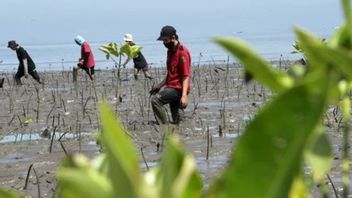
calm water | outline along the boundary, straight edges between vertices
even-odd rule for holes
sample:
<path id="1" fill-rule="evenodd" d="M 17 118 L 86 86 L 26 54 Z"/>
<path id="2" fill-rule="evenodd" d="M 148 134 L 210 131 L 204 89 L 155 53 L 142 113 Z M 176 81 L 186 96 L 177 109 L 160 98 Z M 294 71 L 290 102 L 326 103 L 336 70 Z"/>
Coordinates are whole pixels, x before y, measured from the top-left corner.
<path id="1" fill-rule="evenodd" d="M 54 44 L 38 45 L 33 44 L 29 45 L 22 45 L 29 53 L 35 62 L 39 71 L 43 71 L 69 69 L 76 63 L 80 55 L 80 47 L 73 42 L 69 43 Z M 276 60 L 281 57 L 285 59 L 295 59 L 300 56 L 289 53 L 293 50 L 292 44 L 296 38 L 291 32 L 283 33 L 252 33 L 238 32 L 233 34 L 233 36 L 245 40 L 256 51 L 261 55 L 268 60 Z M 212 42 L 210 38 L 201 38 L 196 38 L 181 40 L 190 50 L 192 57 L 192 62 L 195 64 L 201 63 L 201 64 L 226 61 L 229 54 L 217 45 Z M 157 67 L 164 66 L 165 62 L 166 50 L 161 42 L 146 40 L 137 41 L 135 42 L 143 47 L 142 51 L 151 67 Z M 12 72 L 17 69 L 18 61 L 15 52 L 3 46 L 4 47 L 0 47 L 0 72 Z M 106 61 L 103 53 L 98 50 L 99 46 L 107 42 L 92 42 L 91 45 L 92 46 L 97 64 L 96 68 L 102 69 L 111 68 L 115 65 L 111 60 Z M 320 37 L 328 38 L 332 33 L 332 31 L 317 32 L 316 34 Z M 133 67 L 132 62 L 130 62 L 127 67 Z M 230 60 L 232 62 L 236 60 L 231 57 Z"/>

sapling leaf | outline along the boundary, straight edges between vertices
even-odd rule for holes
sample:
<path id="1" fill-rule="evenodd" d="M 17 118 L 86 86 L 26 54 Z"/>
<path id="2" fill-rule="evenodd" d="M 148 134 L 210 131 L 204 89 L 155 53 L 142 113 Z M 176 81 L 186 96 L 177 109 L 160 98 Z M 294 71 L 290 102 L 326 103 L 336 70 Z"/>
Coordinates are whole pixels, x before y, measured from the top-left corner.
<path id="1" fill-rule="evenodd" d="M 233 54 L 235 56 L 236 56 L 246 69 L 246 70 L 252 74 L 254 79 L 262 83 L 266 86 L 274 91 L 281 92 L 293 86 L 293 79 L 285 73 L 281 71 L 272 68 L 269 63 L 268 63 L 257 54 L 245 43 L 243 41 L 230 38 L 216 38 L 213 40 Z"/>
<path id="2" fill-rule="evenodd" d="M 305 152 L 305 156 L 306 160 L 312 168 L 313 176 L 314 181 L 318 183 L 322 182 L 330 168 L 332 163 L 332 152 L 331 145 L 323 127 L 319 124 L 319 126 L 315 129 L 313 134 L 311 136 L 308 141 L 307 148 Z"/>
<path id="3" fill-rule="evenodd" d="M 113 190 L 110 182 L 106 176 L 100 172 L 90 164 L 89 160 L 81 155 L 76 155 L 78 156 L 70 157 L 64 161 L 62 168 L 61 166 L 57 173 L 59 188 L 58 197 L 62 198 L 71 197 L 88 197 L 86 198 L 102 197 L 106 198 L 113 197 L 112 194 Z"/>
<path id="4" fill-rule="evenodd" d="M 343 75 L 344 76 L 348 78 L 348 80 L 352 80 L 352 69 L 351 65 L 352 59 L 352 54 L 345 50 L 337 48 L 333 48 L 328 45 L 326 45 L 316 38 L 304 31 L 297 28 L 296 29 L 296 33 L 299 38 L 302 42 L 302 46 L 307 54 L 309 54 L 310 58 L 309 60 L 318 60 L 321 62 L 325 62 L 327 66 L 328 65 L 336 67 Z"/>
<path id="5" fill-rule="evenodd" d="M 175 137 L 171 135 L 168 139 L 165 150 L 163 154 L 162 159 L 160 170 L 158 178 L 161 188 L 161 197 L 172 197 L 176 198 L 181 197 L 200 197 L 202 185 L 200 176 L 196 168 L 194 159 L 190 156 L 185 154 L 185 152 L 179 142 Z"/>
<path id="6" fill-rule="evenodd" d="M 105 150 L 106 148 L 108 163 L 108 176 L 112 182 L 114 193 L 123 197 L 138 197 L 140 187 L 142 183 L 141 174 L 139 167 L 139 160 L 135 149 L 132 142 L 126 134 L 121 124 L 116 120 L 110 107 L 107 103 L 102 103 L 100 106 L 100 112 L 102 123 L 103 132 L 102 137 Z"/>
<path id="7" fill-rule="evenodd" d="M 0 189 L 0 198 L 21 198 L 21 196 L 14 192 L 3 189 Z"/>
<path id="8" fill-rule="evenodd" d="M 314 129 L 321 121 L 328 99 L 329 82 L 326 79 L 327 72 L 313 81 L 305 81 L 298 85 L 280 94 L 269 103 L 254 119 L 248 126 L 236 145 L 230 165 L 211 189 L 209 194 L 214 197 L 253 197 L 272 198 L 287 197 L 290 189 L 295 178 L 300 174 L 300 170 L 303 164 L 303 156 L 306 146 L 308 137 L 310 137 Z"/>
<path id="9" fill-rule="evenodd" d="M 302 176 L 299 176 L 294 179 L 294 180 L 288 196 L 290 198 L 310 198 L 309 190 L 307 189 L 307 185 L 306 185 L 304 180 Z"/>

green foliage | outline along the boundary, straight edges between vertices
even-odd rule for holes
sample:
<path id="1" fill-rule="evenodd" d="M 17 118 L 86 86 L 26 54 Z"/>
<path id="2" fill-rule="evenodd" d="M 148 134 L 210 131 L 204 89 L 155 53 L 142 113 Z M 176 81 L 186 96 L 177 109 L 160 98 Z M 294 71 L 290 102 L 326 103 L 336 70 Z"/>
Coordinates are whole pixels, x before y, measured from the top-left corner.
<path id="1" fill-rule="evenodd" d="M 351 67 L 352 57 L 351 53 L 352 23 L 348 23 L 339 29 L 330 42 L 320 39 L 301 29 L 295 28 L 298 40 L 294 46 L 297 51 L 303 53 L 309 64 L 309 70 L 304 70 L 305 74 L 301 75 L 301 71 L 292 71 L 298 73 L 300 77 L 291 82 L 285 75 L 263 63 L 254 52 L 244 45 L 242 41 L 225 38 L 216 38 L 215 41 L 231 52 L 254 77 L 258 81 L 279 94 L 268 104 L 262 110 L 249 125 L 237 144 L 232 157 L 232 161 L 219 179 L 211 186 L 208 196 L 213 197 L 309 197 L 309 185 L 302 176 L 304 164 L 308 163 L 312 167 L 313 173 L 309 176 L 317 183 L 321 183 L 329 170 L 332 162 L 332 153 L 329 141 L 321 122 L 328 105 L 336 104 L 342 96 L 340 105 L 344 118 L 350 117 L 350 99 L 344 96 L 351 90 L 352 71 Z M 346 16 L 350 16 L 350 4 L 348 1 L 348 7 Z"/>
<path id="2" fill-rule="evenodd" d="M 100 50 L 105 54 L 106 58 L 107 59 L 108 59 L 113 55 L 117 57 L 121 56 L 120 55 L 120 51 L 119 48 L 117 44 L 113 42 L 109 43 L 105 45 L 103 45 L 98 49 Z"/>
<path id="3" fill-rule="evenodd" d="M 254 80 L 257 80 L 265 85 L 269 88 L 275 91 L 279 92 L 285 90 L 293 85 L 293 80 L 290 76 L 283 72 L 275 69 L 271 68 L 270 64 L 268 63 L 262 58 L 258 55 L 252 50 L 242 41 L 229 38 L 216 38 L 215 41 L 231 52 L 236 55 L 236 56 L 243 65 L 248 72 L 253 76 Z"/>
<path id="4" fill-rule="evenodd" d="M 107 60 L 111 59 L 116 63 L 114 64 L 119 64 L 119 68 L 121 66 L 120 63 L 117 63 L 112 56 L 116 57 L 114 58 L 119 58 L 122 56 L 126 56 L 127 58 L 123 65 L 124 66 L 132 59 L 138 56 L 138 54 L 140 51 L 142 47 L 137 45 L 130 46 L 128 43 L 126 43 L 119 47 L 119 45 L 113 42 L 106 44 L 101 46 L 101 47 L 98 49 L 104 53 Z"/>
<path id="5" fill-rule="evenodd" d="M 171 136 L 168 139 L 160 167 L 156 167 L 149 171 L 143 176 L 139 166 L 140 161 L 137 156 L 137 153 L 132 142 L 126 134 L 121 124 L 117 122 L 109 106 L 105 103 L 101 105 L 100 111 L 102 123 L 102 136 L 101 138 L 105 154 L 99 156 L 91 161 L 80 155 L 68 157 L 59 170 L 57 175 L 59 183 L 59 197 L 100 197 L 104 198 L 121 197 L 185 197 L 199 197 L 200 195 L 202 186 L 200 176 L 196 168 L 194 159 L 191 155 L 186 155 L 179 142 L 175 137 Z"/>
<path id="6" fill-rule="evenodd" d="M 170 197 L 174 198 L 183 197 L 199 197 L 203 195 L 207 197 L 260 197 L 264 198 L 283 197 L 311 197 L 310 190 L 314 183 L 322 183 L 331 166 L 332 160 L 332 150 L 322 121 L 327 108 L 331 105 L 338 105 L 342 112 L 345 126 L 343 144 L 344 156 L 342 168 L 344 172 L 343 178 L 344 192 L 347 198 L 349 182 L 349 165 L 348 152 L 349 122 L 351 110 L 351 103 L 349 95 L 352 87 L 352 23 L 351 6 L 349 0 L 342 0 L 346 21 L 337 31 L 329 41 L 324 41 L 301 29 L 295 27 L 295 32 L 298 38 L 296 48 L 308 61 L 309 69 L 303 70 L 294 68 L 291 75 L 272 67 L 242 41 L 229 38 L 215 38 L 215 41 L 239 59 L 246 71 L 250 73 L 254 79 L 276 92 L 272 100 L 262 108 L 248 125 L 245 131 L 233 149 L 231 160 L 227 167 L 216 181 L 212 183 L 208 191 L 202 194 L 202 184 L 201 179 L 192 156 L 186 154 L 179 141 L 174 135 L 169 135 L 166 144 L 160 165 L 155 167 L 143 174 L 140 168 L 140 161 L 134 146 L 121 125 L 116 119 L 107 104 L 101 104 L 100 111 L 102 126 L 102 133 L 100 139 L 104 153 L 91 160 L 79 155 L 68 157 L 59 169 L 57 175 L 59 186 L 58 197 L 108 197 L 151 197 L 155 198 Z M 124 54 L 131 58 L 135 55 L 140 48 L 132 48 L 111 43 L 100 47 L 109 59 L 112 55 L 119 57 Z M 13 197 L 19 197 L 9 192 L 2 190 L 0 196 Z M 309 166 L 313 169 L 311 175 L 304 172 L 305 166 Z"/>
<path id="7" fill-rule="evenodd" d="M 1 189 L 0 190 L 0 198 L 20 198 L 21 196 L 13 192 L 7 190 Z"/>

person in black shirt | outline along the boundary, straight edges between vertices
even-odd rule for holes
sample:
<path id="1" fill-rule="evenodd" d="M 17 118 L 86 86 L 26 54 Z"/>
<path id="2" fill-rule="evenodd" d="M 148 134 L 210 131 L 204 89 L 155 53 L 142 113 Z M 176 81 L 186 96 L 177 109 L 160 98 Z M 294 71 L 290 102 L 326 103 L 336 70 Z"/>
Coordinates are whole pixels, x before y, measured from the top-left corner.
<path id="1" fill-rule="evenodd" d="M 0 88 L 3 88 L 3 86 L 5 78 L 1 78 L 0 81 Z"/>
<path id="2" fill-rule="evenodd" d="M 30 74 L 37 82 L 41 84 L 41 81 L 39 76 L 36 70 L 35 64 L 32 59 L 24 48 L 20 46 L 16 43 L 17 42 L 13 40 L 8 42 L 8 48 L 10 48 L 16 52 L 19 62 L 19 66 L 16 74 L 15 75 L 15 80 L 17 85 L 22 85 L 21 78 L 22 77 L 28 78 L 28 74 Z"/>
<path id="3" fill-rule="evenodd" d="M 143 70 L 144 74 L 145 77 L 149 79 L 153 79 L 149 72 L 148 71 L 148 64 L 145 58 L 141 52 L 139 50 L 138 55 L 136 58 L 133 58 L 134 66 L 135 70 L 134 75 L 134 77 L 137 81 L 138 77 L 138 74 L 140 70 Z M 131 34 L 125 34 L 124 37 L 124 41 L 128 43 L 131 46 L 135 45 L 134 41 L 133 43 L 133 38 Z"/>

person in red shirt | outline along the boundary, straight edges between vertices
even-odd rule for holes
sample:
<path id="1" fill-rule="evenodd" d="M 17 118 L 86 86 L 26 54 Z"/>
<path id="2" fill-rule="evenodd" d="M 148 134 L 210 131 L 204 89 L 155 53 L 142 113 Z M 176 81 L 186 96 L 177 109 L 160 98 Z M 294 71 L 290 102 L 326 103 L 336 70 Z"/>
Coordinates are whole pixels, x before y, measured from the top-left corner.
<path id="1" fill-rule="evenodd" d="M 161 30 L 159 38 L 157 40 L 163 41 L 164 46 L 167 48 L 167 74 L 164 80 L 157 85 L 153 87 L 150 92 L 152 95 L 151 102 L 153 111 L 158 124 L 168 124 L 168 118 L 167 113 L 163 107 L 165 104 L 169 104 L 173 121 L 173 123 L 178 124 L 183 120 L 183 110 L 188 104 L 188 95 L 190 92 L 191 71 L 190 73 L 191 65 L 191 57 L 189 52 L 187 48 L 180 42 L 175 28 L 171 26 L 164 26 Z"/>
<path id="2" fill-rule="evenodd" d="M 95 62 L 93 53 L 89 44 L 84 38 L 80 36 L 75 36 L 77 37 L 73 40 L 80 46 L 81 46 L 81 59 L 80 57 L 79 62 L 73 69 L 73 81 L 75 82 L 77 79 L 77 74 L 79 69 L 83 69 L 89 76 L 91 80 L 94 80 L 95 78 L 95 70 L 94 72 Z"/>

